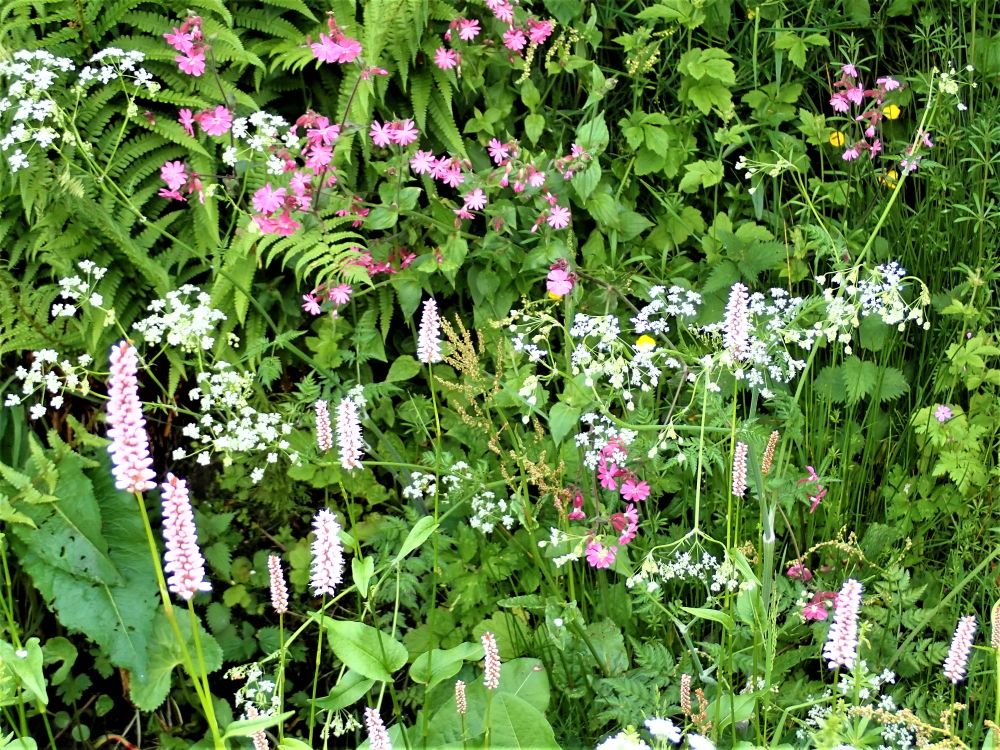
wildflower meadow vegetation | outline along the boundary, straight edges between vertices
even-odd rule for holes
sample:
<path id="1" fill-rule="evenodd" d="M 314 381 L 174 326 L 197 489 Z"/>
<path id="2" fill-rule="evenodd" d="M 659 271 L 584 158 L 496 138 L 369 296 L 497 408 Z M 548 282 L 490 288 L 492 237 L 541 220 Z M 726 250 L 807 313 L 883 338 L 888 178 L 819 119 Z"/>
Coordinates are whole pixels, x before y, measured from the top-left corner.
<path id="1" fill-rule="evenodd" d="M 997 337 L 1000 213 L 1000 2 L 982 0 L 4 0 L 0 15 L 0 749 L 603 749 L 997 748 L 1000 743 L 1000 462 L 1000 342 Z"/>

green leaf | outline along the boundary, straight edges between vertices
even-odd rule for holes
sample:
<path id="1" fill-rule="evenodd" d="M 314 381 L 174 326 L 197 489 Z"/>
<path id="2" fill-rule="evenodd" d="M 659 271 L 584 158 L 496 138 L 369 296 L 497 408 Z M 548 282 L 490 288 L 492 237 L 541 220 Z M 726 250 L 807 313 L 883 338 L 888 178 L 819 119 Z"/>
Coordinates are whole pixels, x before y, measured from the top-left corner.
<path id="1" fill-rule="evenodd" d="M 274 714 L 251 719 L 242 719 L 233 721 L 228 724 L 224 731 L 223 739 L 235 737 L 249 737 L 258 732 L 271 727 L 281 724 L 296 714 L 292 710 L 281 714 Z"/>
<path id="2" fill-rule="evenodd" d="M 545 124 L 545 119 L 543 115 L 537 113 L 528 115 L 525 119 L 524 124 L 524 130 L 529 139 L 532 143 L 536 143 L 544 130 Z"/>
<path id="3" fill-rule="evenodd" d="M 537 748 L 559 748 L 551 726 L 542 712 L 529 702 L 515 695 L 498 691 L 491 708 L 489 731 L 489 743 L 491 747 L 509 749 L 537 750 Z"/>
<path id="4" fill-rule="evenodd" d="M 17 650 L 10 644 L 0 639 L 0 675 L 5 668 L 11 671 L 19 683 L 31 697 L 32 701 L 39 701 L 44 704 L 48 704 L 45 678 L 43 674 L 43 654 L 38 638 L 30 638 L 23 646 L 21 650 Z"/>
<path id="5" fill-rule="evenodd" d="M 367 600 L 370 581 L 374 574 L 374 559 L 370 556 L 362 558 L 356 557 L 352 557 L 352 574 L 354 583 L 361 597 Z"/>
<path id="6" fill-rule="evenodd" d="M 311 745 L 301 740 L 286 737 L 278 746 L 278 750 L 313 750 Z"/>
<path id="7" fill-rule="evenodd" d="M 548 420 L 549 427 L 553 440 L 557 445 L 562 442 L 563 438 L 578 424 L 580 415 L 580 409 L 560 402 L 553 405 L 549 411 Z"/>
<path id="8" fill-rule="evenodd" d="M 385 382 L 399 382 L 408 380 L 414 377 L 421 372 L 422 366 L 415 358 L 410 355 L 405 354 L 399 356 L 390 367 Z"/>
<path id="9" fill-rule="evenodd" d="M 453 676 L 459 672 L 465 661 L 476 661 L 483 658 L 483 646 L 478 643 L 464 643 L 447 650 L 436 649 L 420 654 L 414 661 L 410 669 L 410 677 L 416 682 L 426 685 L 428 689 Z"/>
<path id="10" fill-rule="evenodd" d="M 375 684 L 375 680 L 367 678 L 352 670 L 348 669 L 327 696 L 317 699 L 315 703 L 317 708 L 330 711 L 337 711 L 346 708 L 354 703 L 367 693 L 370 688 Z"/>
<path id="11" fill-rule="evenodd" d="M 701 188 L 716 185 L 722 181 L 724 172 L 722 161 L 711 161 L 700 160 L 685 166 L 686 172 L 679 185 L 679 189 L 685 192 L 695 192 Z"/>
<path id="12" fill-rule="evenodd" d="M 323 616 L 322 621 L 328 633 L 330 648 L 339 659 L 349 668 L 368 678 L 388 682 L 392 681 L 392 673 L 401 668 L 407 661 L 407 652 L 404 645 L 387 634 L 363 623 L 351 621 L 339 621 Z"/>
<path id="13" fill-rule="evenodd" d="M 424 516 L 418 520 L 408 534 L 391 564 L 396 566 L 408 555 L 419 547 L 440 525 L 430 516 Z"/>
<path id="14" fill-rule="evenodd" d="M 846 358 L 840 367 L 841 375 L 849 403 L 856 404 L 863 398 L 871 393 L 877 383 L 879 372 L 878 366 L 871 362 L 861 360 L 853 355 Z"/>
<path id="15" fill-rule="evenodd" d="M 585 170 L 575 173 L 572 179 L 572 184 L 580 200 L 585 201 L 593 192 L 601 180 L 602 172 L 599 162 L 595 159 Z"/>
<path id="16" fill-rule="evenodd" d="M 880 402 L 888 401 L 897 399 L 909 390 L 909 385 L 902 371 L 896 368 L 890 367 L 883 367 L 881 371 L 881 381 L 878 385 L 875 394 Z"/>
<path id="17" fill-rule="evenodd" d="M 698 608 L 681 606 L 680 609 L 690 615 L 696 618 L 712 621 L 721 624 L 727 631 L 731 631 L 735 625 L 732 617 L 726 613 L 721 611 L 707 608 Z"/>

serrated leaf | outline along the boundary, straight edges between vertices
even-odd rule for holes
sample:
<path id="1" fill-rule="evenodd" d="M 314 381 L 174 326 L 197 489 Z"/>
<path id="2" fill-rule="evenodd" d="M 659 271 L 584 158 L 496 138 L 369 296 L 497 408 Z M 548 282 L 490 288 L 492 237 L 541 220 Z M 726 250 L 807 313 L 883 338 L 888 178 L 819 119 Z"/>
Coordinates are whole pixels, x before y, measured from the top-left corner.
<path id="1" fill-rule="evenodd" d="M 902 371 L 891 367 L 886 367 L 882 369 L 882 377 L 877 389 L 876 394 L 880 402 L 897 399 L 909 390 L 909 385 Z"/>
<path id="2" fill-rule="evenodd" d="M 840 367 L 841 375 L 848 403 L 855 404 L 865 397 L 871 394 L 877 383 L 879 369 L 874 363 L 860 360 L 857 356 L 851 356 L 846 358 Z"/>

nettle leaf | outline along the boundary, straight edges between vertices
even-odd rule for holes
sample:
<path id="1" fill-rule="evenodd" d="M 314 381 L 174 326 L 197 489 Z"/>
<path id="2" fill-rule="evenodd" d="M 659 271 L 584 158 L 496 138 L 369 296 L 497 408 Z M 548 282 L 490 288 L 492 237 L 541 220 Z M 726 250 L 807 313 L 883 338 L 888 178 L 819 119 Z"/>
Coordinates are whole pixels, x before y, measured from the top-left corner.
<path id="1" fill-rule="evenodd" d="M 848 402 L 855 405 L 863 398 L 871 394 L 878 383 L 879 369 L 877 365 L 871 362 L 861 360 L 857 357 L 852 355 L 841 364 L 840 371 Z"/>
<path id="2" fill-rule="evenodd" d="M 724 174 L 722 161 L 711 161 L 699 160 L 685 166 L 686 172 L 679 185 L 681 191 L 692 193 L 706 187 L 710 187 L 721 182 Z"/>
<path id="3" fill-rule="evenodd" d="M 882 402 L 896 399 L 909 391 L 909 385 L 903 372 L 895 368 L 889 367 L 883 367 L 881 374 L 881 380 L 875 392 L 875 394 L 881 403 Z"/>

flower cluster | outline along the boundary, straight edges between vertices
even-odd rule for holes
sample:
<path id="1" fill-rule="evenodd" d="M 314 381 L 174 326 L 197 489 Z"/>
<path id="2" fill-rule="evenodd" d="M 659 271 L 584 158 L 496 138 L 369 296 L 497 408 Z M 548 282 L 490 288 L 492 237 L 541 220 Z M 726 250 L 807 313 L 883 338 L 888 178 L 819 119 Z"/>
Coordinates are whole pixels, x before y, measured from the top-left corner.
<path id="1" fill-rule="evenodd" d="M 639 334 L 651 333 L 663 335 L 671 331 L 669 318 L 695 318 L 703 299 L 699 293 L 674 285 L 668 289 L 662 286 L 654 286 L 649 289 L 649 303 L 643 306 L 631 320 L 635 332 Z"/>
<path id="2" fill-rule="evenodd" d="M 570 336 L 577 340 L 571 352 L 571 370 L 573 375 L 583 375 L 585 385 L 590 387 L 599 382 L 606 384 L 621 398 L 627 410 L 635 410 L 635 390 L 645 393 L 652 393 L 658 384 L 662 373 L 659 363 L 660 351 L 654 347 L 649 347 L 639 343 L 629 345 L 621 339 L 620 321 L 615 315 L 592 316 L 577 312 L 569 332 Z"/>
<path id="3" fill-rule="evenodd" d="M 169 45 L 179 53 L 175 58 L 179 68 L 183 73 L 196 77 L 200 77 L 206 69 L 206 54 L 209 48 L 205 42 L 202 30 L 202 20 L 199 16 L 189 15 L 180 26 L 163 35 Z"/>
<path id="4" fill-rule="evenodd" d="M 486 4 L 495 17 L 505 27 L 499 39 L 486 39 L 483 43 L 484 47 L 500 42 L 508 50 L 510 55 L 522 55 L 528 47 L 527 59 L 533 57 L 533 50 L 546 41 L 553 31 L 552 21 L 527 17 L 519 23 L 515 18 L 515 5 L 508 0 L 486 0 Z M 442 46 L 437 48 L 434 55 L 434 64 L 443 71 L 456 68 L 461 64 L 463 43 L 474 42 L 483 30 L 478 20 L 459 16 L 452 21 L 443 35 L 443 39 L 449 46 Z"/>
<path id="5" fill-rule="evenodd" d="M 126 51 L 116 47 L 108 47 L 94 54 L 89 61 L 93 65 L 86 65 L 79 73 L 78 84 L 82 87 L 86 87 L 96 80 L 105 85 L 116 78 L 123 83 L 127 93 L 134 95 L 140 88 L 149 93 L 156 93 L 161 88 L 149 72 L 138 64 L 145 61 L 145 54 L 136 50 Z"/>
<path id="6" fill-rule="evenodd" d="M 349 472 L 362 467 L 361 458 L 363 454 L 364 445 L 361 428 L 359 411 L 364 408 L 365 402 L 361 386 L 356 386 L 338 403 L 336 422 L 336 435 L 341 467 Z"/>
<path id="7" fill-rule="evenodd" d="M 0 101 L 0 117 L 10 111 L 11 127 L 0 139 L 0 152 L 10 152 L 6 157 L 10 172 L 15 173 L 30 166 L 28 156 L 35 146 L 47 151 L 59 136 L 56 129 L 61 117 L 57 104 L 47 93 L 62 73 L 71 72 L 76 68 L 70 59 L 56 56 L 43 49 L 30 51 L 22 50 L 15 52 L 12 59 L 0 61 L 0 79 L 7 79 Z"/>
<path id="8" fill-rule="evenodd" d="M 970 616 L 961 617 L 956 628 L 943 669 L 945 675 L 954 685 L 964 679 L 972 649 L 974 638 L 977 628 L 977 622 L 975 616 Z"/>
<path id="9" fill-rule="evenodd" d="M 699 556 L 695 550 L 677 549 L 669 557 L 658 559 L 653 554 L 646 557 L 636 572 L 626 579 L 626 586 L 631 589 L 641 584 L 643 589 L 648 593 L 659 591 L 663 584 L 671 582 L 701 582 L 710 588 L 712 583 L 717 581 L 721 584 L 728 579 L 723 575 L 717 575 L 721 565 L 718 559 L 703 549 Z"/>
<path id="10" fill-rule="evenodd" d="M 830 104 L 834 111 L 843 114 L 852 113 L 853 119 L 860 124 L 863 130 L 863 137 L 845 148 L 841 157 L 846 161 L 854 160 L 864 153 L 868 153 L 870 161 L 883 150 L 883 143 L 878 136 L 880 123 L 885 119 L 897 119 L 901 109 L 895 104 L 886 104 L 887 94 L 901 88 L 901 83 L 891 76 L 877 78 L 875 88 L 865 88 L 860 73 L 854 64 L 846 64 L 841 67 L 841 78 L 834 83 L 835 91 L 830 100 Z M 838 131 L 840 137 L 835 145 L 846 145 L 846 137 Z M 860 111 L 855 116 L 852 111 L 856 109 Z M 831 144 L 836 142 L 831 138 Z"/>
<path id="11" fill-rule="evenodd" d="M 194 285 L 187 284 L 174 291 L 169 292 L 164 299 L 155 300 L 148 305 L 149 316 L 135 323 L 133 327 L 148 344 L 160 344 L 181 349 L 186 352 L 209 351 L 214 345 L 218 324 L 226 319 L 225 314 L 210 306 L 211 296 Z"/>
<path id="12" fill-rule="evenodd" d="M 161 485 L 162 501 L 163 534 L 166 548 L 164 571 L 168 576 L 167 582 L 169 590 L 188 602 L 198 591 L 211 591 L 211 585 L 205 578 L 204 559 L 198 546 L 193 512 L 189 498 L 186 482 L 168 473 L 165 482 Z"/>
<path id="13" fill-rule="evenodd" d="M 313 524 L 315 533 L 312 545 L 312 558 L 310 586 L 316 596 L 334 595 L 342 580 L 344 568 L 343 549 L 339 535 L 341 527 L 333 513 L 325 507 L 315 516 Z"/>
<path id="14" fill-rule="evenodd" d="M 483 489 L 475 493 L 471 500 L 472 515 L 469 520 L 469 525 L 486 535 L 493 531 L 498 523 L 503 525 L 508 531 L 512 530 L 517 520 L 511 514 L 507 500 L 503 498 L 497 498 L 496 494 L 490 490 Z"/>
<path id="15" fill-rule="evenodd" d="M 329 36 L 320 33 L 319 42 L 309 44 L 315 57 L 322 62 L 345 64 L 353 62 L 362 54 L 362 44 L 356 39 L 346 36 L 339 27 L 332 12 L 328 16 L 327 21 Z"/>
<path id="16" fill-rule="evenodd" d="M 60 358 L 59 353 L 51 349 L 44 349 L 32 352 L 32 359 L 30 367 L 19 366 L 15 369 L 14 377 L 21 382 L 21 394 L 9 393 L 5 395 L 4 407 L 18 406 L 28 397 L 40 389 L 43 399 L 48 397 L 48 405 L 53 409 L 61 409 L 64 404 L 64 395 L 65 391 L 86 395 L 90 389 L 87 367 L 92 363 L 92 357 L 87 354 L 79 355 L 74 362 L 67 358 Z M 29 410 L 30 419 L 40 419 L 46 412 L 45 402 L 33 404 Z"/>
<path id="17" fill-rule="evenodd" d="M 115 485 L 120 490 L 136 493 L 142 493 L 153 488 L 155 472 L 150 468 L 152 461 L 142 408 L 138 393 L 138 356 L 134 347 L 127 341 L 123 341 L 113 347 L 110 358 L 111 371 L 108 387 L 107 415 L 109 444 L 108 449 L 112 459 Z"/>
<path id="18" fill-rule="evenodd" d="M 371 122 L 369 134 L 374 145 L 381 147 L 386 147 L 390 145 L 405 147 L 415 142 L 419 137 L 419 132 L 413 120 L 408 119 L 380 123 L 377 119 Z"/>
<path id="19" fill-rule="evenodd" d="M 96 265 L 93 261 L 83 260 L 78 263 L 78 267 L 84 275 L 82 279 L 78 275 L 62 278 L 58 281 L 60 288 L 60 298 L 70 301 L 74 304 L 60 303 L 53 304 L 51 311 L 52 317 L 70 317 L 76 314 L 81 302 L 99 308 L 104 304 L 103 296 L 96 292 L 97 283 L 105 276 L 107 269 Z"/>
<path id="20" fill-rule="evenodd" d="M 429 364 L 442 361 L 441 344 L 441 324 L 436 301 L 433 297 L 423 302 L 422 314 L 418 334 L 418 339 L 416 351 L 418 360 L 424 363 Z"/>
<path id="21" fill-rule="evenodd" d="M 844 583 L 835 600 L 834 621 L 830 629 L 823 651 L 823 656 L 828 662 L 828 667 L 832 669 L 841 667 L 848 670 L 853 669 L 857 658 L 858 644 L 858 619 L 863 589 L 862 583 L 854 579 L 848 579 Z"/>
<path id="22" fill-rule="evenodd" d="M 243 710 L 242 718 L 248 719 L 270 716 L 276 714 L 280 706 L 281 697 L 275 681 L 264 672 L 260 664 L 252 663 L 231 668 L 225 674 L 225 678 L 245 681 L 236 692 L 234 698 L 235 707 Z"/>

